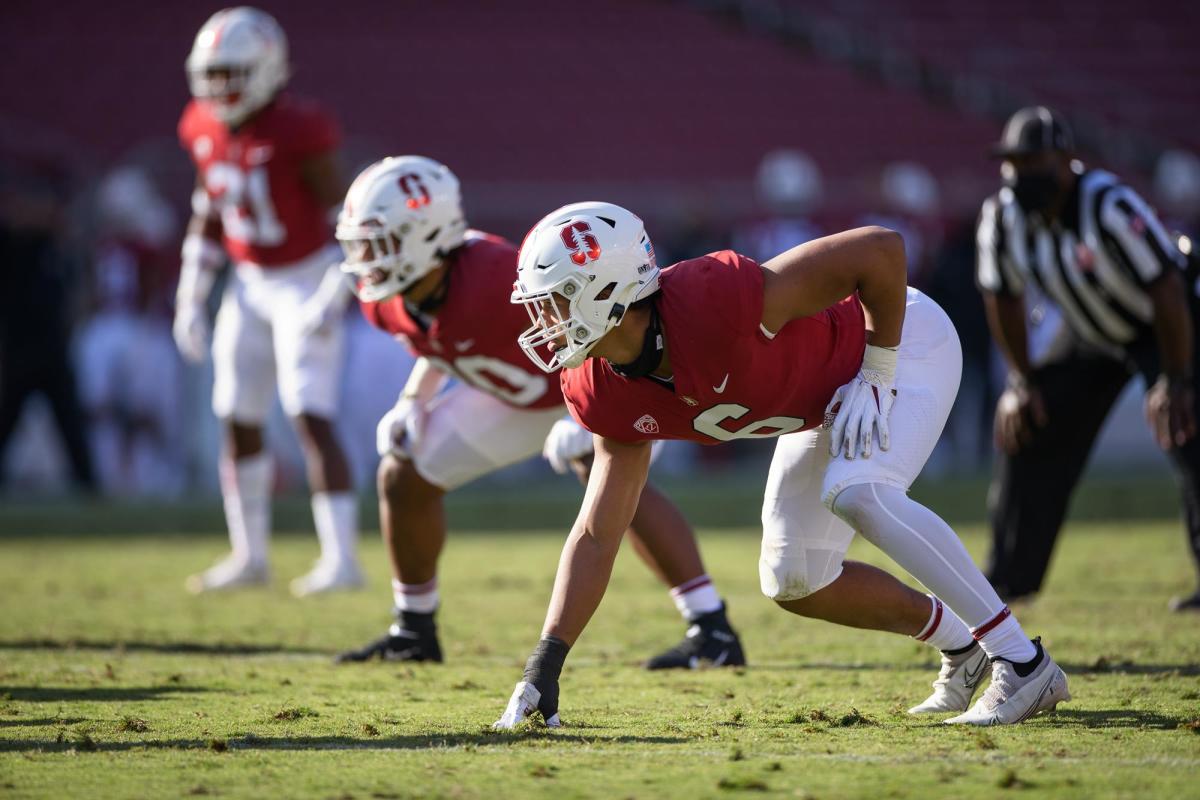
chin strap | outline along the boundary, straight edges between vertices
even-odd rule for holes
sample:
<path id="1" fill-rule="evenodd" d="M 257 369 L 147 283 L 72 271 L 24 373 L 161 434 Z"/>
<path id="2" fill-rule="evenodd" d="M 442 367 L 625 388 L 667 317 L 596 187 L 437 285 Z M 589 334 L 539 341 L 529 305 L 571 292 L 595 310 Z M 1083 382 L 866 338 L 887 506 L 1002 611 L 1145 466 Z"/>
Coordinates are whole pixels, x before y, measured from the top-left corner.
<path id="1" fill-rule="evenodd" d="M 661 322 L 655 303 L 651 302 L 650 307 L 650 316 L 640 353 L 634 361 L 626 364 L 612 364 L 613 370 L 623 377 L 632 379 L 646 376 L 658 367 L 662 361 L 664 345 Z"/>

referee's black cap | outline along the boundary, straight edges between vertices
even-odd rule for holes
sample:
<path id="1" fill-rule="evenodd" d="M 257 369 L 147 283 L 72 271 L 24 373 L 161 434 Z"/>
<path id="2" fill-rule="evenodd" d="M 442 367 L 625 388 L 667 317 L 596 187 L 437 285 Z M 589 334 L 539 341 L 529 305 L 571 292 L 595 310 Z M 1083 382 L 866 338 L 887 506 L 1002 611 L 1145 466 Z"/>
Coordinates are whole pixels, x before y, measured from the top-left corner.
<path id="1" fill-rule="evenodd" d="M 998 158 L 1039 153 L 1048 151 L 1071 152 L 1075 149 L 1072 133 L 1064 118 L 1056 112 L 1044 106 L 1032 106 L 1020 109 L 1011 116 L 1005 125 L 1000 142 L 992 147 L 992 155 Z"/>

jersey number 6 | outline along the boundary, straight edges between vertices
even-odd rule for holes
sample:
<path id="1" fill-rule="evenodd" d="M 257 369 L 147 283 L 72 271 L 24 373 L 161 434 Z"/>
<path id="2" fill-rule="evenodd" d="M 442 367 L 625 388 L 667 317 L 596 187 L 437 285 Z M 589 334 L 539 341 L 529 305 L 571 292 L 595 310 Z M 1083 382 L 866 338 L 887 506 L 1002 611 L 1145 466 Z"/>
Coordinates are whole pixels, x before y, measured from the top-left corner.
<path id="1" fill-rule="evenodd" d="M 784 416 L 776 416 L 761 420 L 748 422 L 735 431 L 721 426 L 720 423 L 728 419 L 739 420 L 751 410 L 739 404 L 726 403 L 714 406 L 700 413 L 693 421 L 694 430 L 720 441 L 751 438 L 765 438 L 783 435 L 797 431 L 804 427 L 806 419 Z"/>

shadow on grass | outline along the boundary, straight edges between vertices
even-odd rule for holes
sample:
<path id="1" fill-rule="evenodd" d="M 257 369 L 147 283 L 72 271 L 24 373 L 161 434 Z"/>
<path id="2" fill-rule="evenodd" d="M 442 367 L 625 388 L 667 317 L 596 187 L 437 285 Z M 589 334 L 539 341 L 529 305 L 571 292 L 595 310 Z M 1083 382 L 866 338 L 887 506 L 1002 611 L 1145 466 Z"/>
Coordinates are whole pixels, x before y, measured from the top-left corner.
<path id="1" fill-rule="evenodd" d="M 134 687 L 58 687 L 50 686 L 26 687 L 0 686 L 0 695 L 8 695 L 12 700 L 30 702 L 71 702 L 140 701 L 160 699 L 165 695 L 173 695 L 187 693 L 208 692 L 208 688 L 172 685 L 168 686 Z"/>
<path id="2" fill-rule="evenodd" d="M 1130 662 L 1109 662 L 1104 659 L 1100 659 L 1090 664 L 1070 663 L 1060 663 L 1061 667 L 1070 674 L 1117 674 L 1140 675 L 1157 675 L 1200 676 L 1200 664 L 1146 664 Z"/>
<path id="3" fill-rule="evenodd" d="M 485 731 L 476 733 L 424 734 L 373 737 L 323 736 L 256 737 L 251 735 L 226 739 L 178 739 L 135 741 L 103 741 L 90 737 L 63 737 L 52 739 L 0 739 L 0 752 L 61 752 L 72 751 L 122 752 L 142 749 L 209 750 L 220 752 L 235 750 L 425 750 L 463 747 L 509 747 L 532 741 L 595 745 L 614 744 L 623 745 L 680 744 L 692 741 L 686 737 L 621 735 L 611 736 L 592 736 L 559 731 L 552 732 L 536 729 L 514 733 Z"/>
<path id="4" fill-rule="evenodd" d="M 20 718 L 0 720 L 0 728 L 7 727 L 34 727 L 58 725 L 71 725 L 86 721 L 84 718 L 56 717 L 52 718 L 46 717 L 40 718 Z"/>
<path id="5" fill-rule="evenodd" d="M 765 663 L 755 661 L 745 668 L 747 672 L 764 671 L 830 671 L 863 672 L 885 671 L 890 673 L 901 672 L 916 672 L 937 671 L 939 665 L 931 660 L 927 664 L 915 663 L 899 663 L 891 662 L 869 663 L 795 662 L 771 662 Z"/>
<path id="6" fill-rule="evenodd" d="M 1079 710 L 1059 707 L 1049 718 L 1055 725 L 1075 725 L 1085 728 L 1130 728 L 1164 730 L 1177 730 L 1190 718 L 1161 714 L 1156 712 L 1125 709 Z"/>
<path id="7" fill-rule="evenodd" d="M 17 640 L 0 640 L 0 650 L 82 650 L 140 652 L 167 654 L 191 654 L 220 656 L 278 654 L 332 656 L 335 651 L 275 644 L 265 645 L 242 643 L 212 643 L 181 641 L 152 642 L 139 640 L 37 639 L 21 639 Z"/>

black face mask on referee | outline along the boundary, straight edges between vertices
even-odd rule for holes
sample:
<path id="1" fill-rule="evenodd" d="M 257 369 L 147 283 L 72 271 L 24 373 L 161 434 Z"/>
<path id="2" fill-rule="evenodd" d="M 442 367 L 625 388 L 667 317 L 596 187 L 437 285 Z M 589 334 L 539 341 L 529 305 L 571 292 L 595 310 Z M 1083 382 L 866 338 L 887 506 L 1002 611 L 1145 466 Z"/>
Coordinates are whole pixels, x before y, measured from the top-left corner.
<path id="1" fill-rule="evenodd" d="M 1026 213 L 1037 212 L 1045 213 L 1055 207 L 1062 193 L 1055 169 L 1026 169 L 1013 172 L 1013 177 L 1004 181 L 1012 189 L 1016 202 Z"/>

